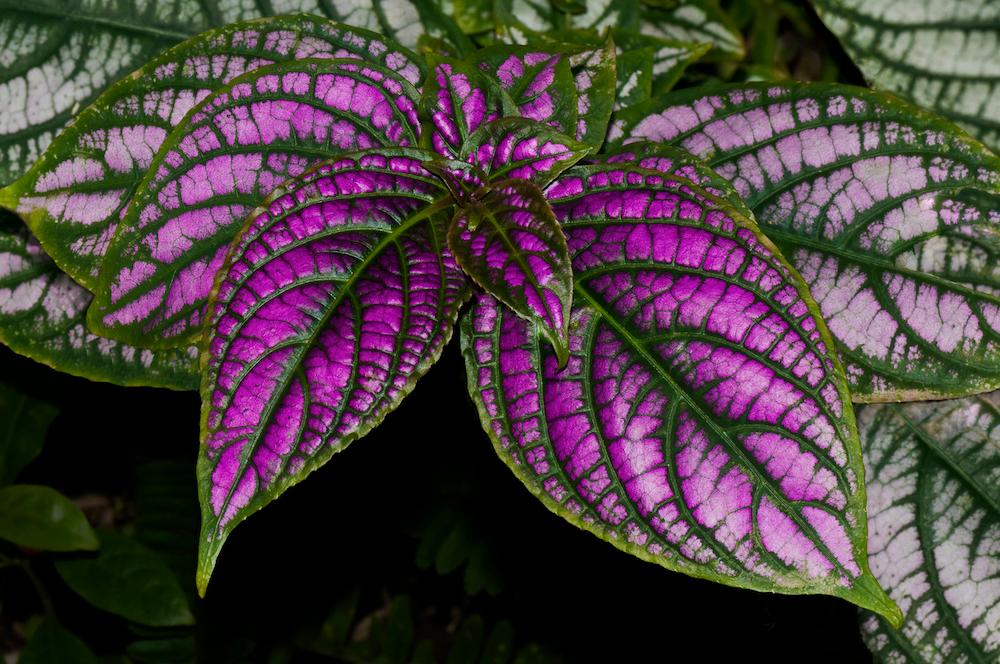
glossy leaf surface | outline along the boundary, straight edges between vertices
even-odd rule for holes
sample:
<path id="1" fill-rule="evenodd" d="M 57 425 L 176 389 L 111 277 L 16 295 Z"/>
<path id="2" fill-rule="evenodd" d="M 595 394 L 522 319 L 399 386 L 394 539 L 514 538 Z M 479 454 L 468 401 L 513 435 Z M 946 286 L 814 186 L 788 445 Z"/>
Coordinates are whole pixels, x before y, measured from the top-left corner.
<path id="1" fill-rule="evenodd" d="M 341 152 L 385 145 L 416 145 L 420 133 L 416 115 L 417 93 L 407 80 L 385 68 L 352 60 L 301 60 L 256 69 L 206 98 L 163 144 L 112 242 L 102 269 L 102 284 L 88 315 L 91 328 L 113 337 L 153 347 L 178 346 L 200 333 L 207 298 L 233 238 L 255 206 L 281 183 L 328 156 Z"/>
<path id="2" fill-rule="evenodd" d="M 702 158 L 744 197 L 762 228 L 802 274 L 838 344 L 855 399 L 863 401 L 930 398 L 982 392 L 1000 385 L 1000 159 L 949 123 L 890 96 L 844 85 L 745 85 L 680 92 L 622 113 L 613 123 L 611 138 L 618 141 L 649 140 L 673 143 Z"/>
<path id="3" fill-rule="evenodd" d="M 459 307 L 467 295 L 466 279 L 447 252 L 445 235 L 450 215 L 434 214 L 450 207 L 451 199 L 435 177 L 420 166 L 433 153 L 396 149 L 346 155 L 305 174 L 275 194 L 239 237 L 214 300 L 203 385 L 203 440 L 199 471 L 203 519 L 199 584 L 203 592 L 225 538 L 236 525 L 372 428 L 409 393 L 417 379 L 435 362 L 452 331 Z"/>
<path id="4" fill-rule="evenodd" d="M 310 57 L 351 57 L 386 66 L 416 85 L 423 74 L 417 56 L 373 33 L 328 22 L 316 17 L 296 16 L 241 23 L 205 33 L 169 50 L 108 90 L 77 117 L 69 128 L 47 149 L 38 164 L 0 196 L 27 219 L 47 251 L 69 275 L 90 289 L 95 291 L 100 264 L 126 207 L 169 133 L 198 102 L 239 75 L 268 64 Z"/>
<path id="5" fill-rule="evenodd" d="M 4 419 L 0 426 L 0 486 L 4 486 L 14 481 L 21 470 L 25 466 L 41 451 L 49 425 L 59 412 L 52 404 L 31 397 L 6 384 L 0 383 L 0 413 L 4 413 Z"/>
<path id="6" fill-rule="evenodd" d="M 92 550 L 97 548 L 98 541 L 82 511 L 69 499 L 50 487 L 19 484 L 0 488 L 0 538 L 21 546 L 46 551 L 61 551 Z"/>
<path id="7" fill-rule="evenodd" d="M 186 390 L 197 389 L 197 350 L 193 347 L 185 349 L 153 350 L 138 348 L 92 334 L 86 326 L 86 311 L 94 296 L 58 269 L 27 230 L 15 219 L 9 218 L 0 210 L 0 341 L 16 352 L 64 372 L 94 380 L 132 386 L 150 386 Z"/>
<path id="8" fill-rule="evenodd" d="M 487 193 L 475 202 L 457 212 L 448 234 L 448 244 L 459 266 L 489 293 L 530 321 L 540 325 L 542 333 L 553 344 L 560 364 L 565 362 L 568 351 L 568 324 L 572 300 L 573 278 L 565 237 L 540 189 L 525 180 L 511 179 L 491 184 Z"/>
<path id="9" fill-rule="evenodd" d="M 863 611 L 861 624 L 865 641 L 879 660 L 926 662 L 992 662 L 1000 657 L 1000 420 L 1000 392 L 960 400 L 900 405 L 868 406 L 859 411 L 858 422 L 868 475 L 869 553 L 872 570 L 905 614 L 902 629 L 892 629 L 879 617 Z"/>
<path id="10" fill-rule="evenodd" d="M 497 451 L 529 489 L 556 513 L 637 556 L 692 575 L 732 585 L 787 593 L 828 592 L 896 618 L 899 614 L 866 569 L 863 469 L 844 375 L 829 347 L 829 338 L 804 285 L 751 222 L 687 181 L 633 166 L 604 164 L 571 169 L 545 191 L 567 237 L 575 279 L 569 362 L 563 370 L 535 329 L 487 296 L 480 297 L 462 327 L 470 390 Z"/>
<path id="11" fill-rule="evenodd" d="M 819 15 L 837 37 L 872 85 L 907 97 L 922 107 L 934 110 L 952 119 L 996 151 L 1000 148 L 1000 7 L 992 0 L 953 0 L 900 3 L 889 0 L 813 0 Z"/>
<path id="12" fill-rule="evenodd" d="M 164 627 L 194 624 L 194 620 L 185 595 L 172 571 L 153 551 L 125 536 L 114 533 L 100 533 L 100 550 L 95 554 L 76 555 L 59 559 L 55 563 L 56 570 L 69 587 L 95 607 L 144 625 Z"/>

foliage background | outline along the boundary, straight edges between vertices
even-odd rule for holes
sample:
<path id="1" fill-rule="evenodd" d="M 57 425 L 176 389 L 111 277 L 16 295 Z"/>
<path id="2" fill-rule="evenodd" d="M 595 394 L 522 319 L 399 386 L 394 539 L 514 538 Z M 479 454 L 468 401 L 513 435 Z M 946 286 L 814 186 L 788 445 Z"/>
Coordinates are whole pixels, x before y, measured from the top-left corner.
<path id="1" fill-rule="evenodd" d="M 630 557 L 557 518 L 541 507 L 496 458 L 466 393 L 464 369 L 456 344 L 451 345 L 438 365 L 377 430 L 236 531 L 221 558 L 205 601 L 196 600 L 193 584 L 198 531 L 198 506 L 193 468 L 198 438 L 198 395 L 97 384 L 60 374 L 0 348 L 0 380 L 24 393 L 54 404 L 60 411 L 47 433 L 43 453 L 18 477 L 19 482 L 49 485 L 75 499 L 97 528 L 118 530 L 150 546 L 170 565 L 188 595 L 198 622 L 191 628 L 144 628 L 90 606 L 65 586 L 47 556 L 27 554 L 60 621 L 106 662 L 148 662 L 477 661 L 484 644 L 507 644 L 521 662 L 672 660 L 693 647 L 707 660 L 763 656 L 772 661 L 837 661 L 871 661 L 858 633 L 856 609 L 845 601 L 823 596 L 777 596 L 734 589 L 672 573 Z M 788 78 L 864 83 L 859 73 L 806 3 L 738 0 L 722 4 L 742 30 L 749 49 L 745 63 L 695 64 L 677 87 L 685 87 L 716 79 Z M 0 646 L 8 659 L 16 658 L 45 602 L 21 572 L 0 568 Z"/>

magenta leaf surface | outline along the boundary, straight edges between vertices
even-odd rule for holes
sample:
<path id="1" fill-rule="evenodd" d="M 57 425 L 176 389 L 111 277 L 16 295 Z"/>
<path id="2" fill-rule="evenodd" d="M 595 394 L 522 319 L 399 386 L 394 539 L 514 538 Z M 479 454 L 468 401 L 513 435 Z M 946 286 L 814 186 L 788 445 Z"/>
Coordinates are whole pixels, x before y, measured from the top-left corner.
<path id="1" fill-rule="evenodd" d="M 493 183 L 482 197 L 457 212 L 448 234 L 448 244 L 460 267 L 489 293 L 530 321 L 539 324 L 543 335 L 552 343 L 560 364 L 565 362 L 568 352 L 568 325 L 572 298 L 573 280 L 566 239 L 540 189 L 526 180 L 512 179 Z"/>
<path id="2" fill-rule="evenodd" d="M 423 77 L 423 66 L 415 55 L 372 32 L 337 24 L 318 17 L 300 15 L 279 17 L 235 24 L 194 37 L 159 55 L 136 73 L 112 86 L 77 116 L 69 127 L 48 147 L 38 162 L 19 180 L 0 192 L 0 201 L 21 213 L 52 258 L 75 280 L 95 292 L 101 261 L 129 202 L 169 133 L 200 100 L 243 73 L 278 62 L 314 57 L 357 58 L 389 68 L 416 86 Z"/>
<path id="3" fill-rule="evenodd" d="M 519 117 L 507 117 L 484 125 L 468 137 L 461 152 L 461 158 L 475 165 L 490 179 L 519 178 L 531 181 L 539 186 L 545 186 L 561 173 L 592 151 L 591 147 L 538 122 Z"/>
<path id="4" fill-rule="evenodd" d="M 295 61 L 256 69 L 207 97 L 162 146 L 112 242 L 102 269 L 102 286 L 89 313 L 90 327 L 111 337 L 154 347 L 183 345 L 199 333 L 208 294 L 231 241 L 254 206 L 281 183 L 328 156 L 346 151 L 379 146 L 414 146 L 420 139 L 416 115 L 417 93 L 406 79 L 378 65 L 340 59 Z"/>
<path id="5" fill-rule="evenodd" d="M 563 370 L 537 329 L 488 296 L 481 296 L 461 324 L 470 390 L 497 451 L 526 486 L 554 512 L 635 555 L 685 573 L 731 585 L 787 593 L 825 593 L 845 598 L 898 621 L 901 615 L 870 574 L 866 559 L 864 469 L 844 374 L 830 348 L 830 338 L 804 284 L 751 221 L 686 180 L 631 165 L 603 164 L 572 168 L 545 191 L 566 235 L 575 276 L 568 363 Z"/>
<path id="6" fill-rule="evenodd" d="M 886 94 L 847 86 L 820 84 L 743 84 L 673 93 L 616 115 L 608 139 L 618 142 L 648 140 L 673 143 L 703 159 L 743 195 L 761 227 L 805 278 L 837 343 L 856 401 L 883 401 L 954 397 L 1000 388 L 1000 159 L 951 123 Z"/>
<path id="7" fill-rule="evenodd" d="M 468 136 L 488 122 L 507 115 L 516 114 L 511 102 L 504 98 L 497 84 L 489 79 L 470 62 L 435 56 L 432 60 L 432 71 L 424 83 L 420 104 L 421 115 L 424 119 L 423 146 L 433 150 L 445 158 L 458 159 Z"/>
<path id="8" fill-rule="evenodd" d="M 198 582 L 203 592 L 225 538 L 237 524 L 370 430 L 409 393 L 417 379 L 436 361 L 454 326 L 458 310 L 468 293 L 467 281 L 445 247 L 451 199 L 438 180 L 420 165 L 434 155 L 421 150 L 381 149 L 337 157 L 309 171 L 275 193 L 236 239 L 211 306 L 203 388 L 203 433 L 199 472 L 203 519 Z"/>

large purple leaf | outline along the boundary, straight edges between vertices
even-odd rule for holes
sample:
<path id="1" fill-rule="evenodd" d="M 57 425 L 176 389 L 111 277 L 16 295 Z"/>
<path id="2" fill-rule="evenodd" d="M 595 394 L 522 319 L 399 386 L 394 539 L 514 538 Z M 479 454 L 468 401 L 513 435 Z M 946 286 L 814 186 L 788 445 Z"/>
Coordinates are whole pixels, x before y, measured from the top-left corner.
<path id="1" fill-rule="evenodd" d="M 744 85 L 676 92 L 615 116 L 609 138 L 616 141 L 650 140 L 674 143 L 704 159 L 745 198 L 765 233 L 778 245 L 807 281 L 844 359 L 854 398 L 862 402 L 954 396 L 1000 388 L 1000 159 L 950 123 L 886 94 L 851 87 L 825 84 Z"/>
<path id="2" fill-rule="evenodd" d="M 129 342 L 156 347 L 180 345 L 199 333 L 206 301 L 229 244 L 254 206 L 284 181 L 332 154 L 371 147 L 416 145 L 420 134 L 416 116 L 417 93 L 408 81 L 385 68 L 352 60 L 304 60 L 258 68 L 204 99 L 184 124 L 174 131 L 161 148 L 115 236 L 102 267 L 102 285 L 88 314 L 92 329 Z"/>
<path id="3" fill-rule="evenodd" d="M 526 180 L 512 179 L 492 183 L 484 195 L 458 212 L 448 233 L 448 244 L 460 267 L 489 293 L 530 321 L 539 325 L 542 333 L 553 345 L 560 363 L 564 363 L 568 353 L 568 326 L 572 296 L 573 280 L 566 239 L 540 189 Z"/>
<path id="4" fill-rule="evenodd" d="M 317 17 L 289 16 L 236 24 L 201 34 L 165 52 L 96 98 L 52 144 L 26 175 L 0 193 L 0 202 L 18 211 L 28 222 L 46 250 L 73 279 L 95 291 L 100 264 L 127 205 L 168 134 L 198 102 L 239 75 L 267 64 L 310 57 L 352 57 L 383 65 L 416 85 L 424 75 L 417 56 L 374 33 L 341 25 Z"/>
<path id="5" fill-rule="evenodd" d="M 95 380 L 130 386 L 152 386 L 183 390 L 197 389 L 197 348 L 153 350 L 138 348 L 95 335 L 86 328 L 86 311 L 93 296 L 56 267 L 24 225 L 10 213 L 0 210 L 0 342 L 15 352 L 67 373 Z"/>
<path id="6" fill-rule="evenodd" d="M 214 297 L 204 360 L 202 451 L 198 463 L 203 516 L 198 583 L 203 592 L 225 538 L 237 524 L 375 426 L 398 404 L 439 355 L 452 330 L 460 306 L 468 292 L 465 278 L 447 251 L 445 236 L 451 199 L 435 177 L 420 165 L 433 154 L 419 150 L 385 149 L 337 157 L 308 172 L 275 193 L 236 240 Z"/>
<path id="7" fill-rule="evenodd" d="M 461 152 L 461 159 L 475 165 L 490 179 L 516 178 L 529 180 L 540 186 L 546 185 L 561 173 L 592 151 L 591 147 L 538 122 L 519 117 L 507 117 L 484 125 L 468 137 Z"/>
<path id="8" fill-rule="evenodd" d="M 575 281 L 568 364 L 563 369 L 536 329 L 485 295 L 461 324 L 470 389 L 498 453 L 527 487 L 557 514 L 639 557 L 685 573 L 731 585 L 784 593 L 826 593 L 844 598 L 898 620 L 900 614 L 867 570 L 864 470 L 844 373 L 830 349 L 829 337 L 805 286 L 751 221 L 686 180 L 634 166 L 605 164 L 570 169 L 545 192 L 567 236 Z"/>

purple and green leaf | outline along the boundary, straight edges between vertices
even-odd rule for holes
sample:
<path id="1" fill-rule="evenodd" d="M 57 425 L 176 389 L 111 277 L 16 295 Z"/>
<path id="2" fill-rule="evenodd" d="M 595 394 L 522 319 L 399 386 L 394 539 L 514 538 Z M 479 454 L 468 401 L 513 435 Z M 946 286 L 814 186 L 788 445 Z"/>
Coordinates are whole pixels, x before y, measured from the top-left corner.
<path id="1" fill-rule="evenodd" d="M 151 350 L 134 347 L 92 334 L 86 326 L 86 310 L 94 296 L 58 269 L 19 220 L 0 210 L 0 342 L 15 352 L 67 373 L 95 380 L 130 386 L 152 386 L 191 391 L 197 388 L 197 349 Z"/>
<path id="2" fill-rule="evenodd" d="M 92 329 L 111 337 L 151 347 L 170 347 L 186 343 L 200 333 L 206 301 L 228 247 L 251 210 L 278 185 L 325 158 L 342 152 L 381 146 L 415 146 L 419 139 L 416 89 L 405 79 L 386 68 L 353 60 L 306 60 L 261 67 L 240 77 L 206 98 L 162 145 L 115 235 L 101 270 L 102 283 L 87 317 Z"/>
<path id="3" fill-rule="evenodd" d="M 568 355 L 568 328 L 573 290 L 573 277 L 565 236 L 542 192 L 536 185 L 520 178 L 492 182 L 481 196 L 457 212 L 448 234 L 448 245 L 458 264 L 476 283 L 527 320 L 538 325 L 555 350 L 560 365 L 564 364 Z"/>
<path id="4" fill-rule="evenodd" d="M 518 178 L 530 181 L 543 188 L 565 170 L 594 150 L 591 147 L 559 132 L 551 127 L 524 118 L 508 117 L 484 125 L 467 138 L 460 153 L 460 159 L 474 165 L 491 180 Z"/>
<path id="5" fill-rule="evenodd" d="M 1000 386 L 1000 159 L 949 122 L 886 94 L 851 87 L 825 84 L 746 84 L 674 93 L 617 115 L 608 137 L 614 141 L 652 140 L 675 144 L 701 158 L 730 182 L 747 202 L 765 233 L 778 245 L 806 280 L 837 343 L 856 401 L 880 401 L 946 397 L 983 392 Z"/>
<path id="6" fill-rule="evenodd" d="M 203 515 L 198 583 L 203 593 L 225 538 L 236 525 L 374 427 L 403 399 L 437 358 L 452 332 L 458 311 L 468 294 L 468 283 L 446 248 L 446 234 L 452 200 L 438 180 L 421 166 L 434 155 L 422 150 L 384 149 L 340 156 L 305 173 L 272 195 L 235 241 L 213 297 L 204 356 L 202 446 L 198 468 Z"/>
<path id="7" fill-rule="evenodd" d="M 498 453 L 528 488 L 556 513 L 633 554 L 677 571 L 731 585 L 783 593 L 824 593 L 842 597 L 899 621 L 899 611 L 880 589 L 867 566 L 864 472 L 846 381 L 824 325 L 804 283 L 750 220 L 687 180 L 631 165 L 601 164 L 571 169 L 545 191 L 566 235 L 574 274 L 569 361 L 563 369 L 538 330 L 488 296 L 482 296 L 461 324 L 470 390 Z"/>
<path id="8" fill-rule="evenodd" d="M 877 615 L 862 612 L 861 628 L 866 643 L 880 662 L 992 662 L 1000 659 L 1000 431 L 1000 391 L 966 399 L 926 403 L 873 405 L 859 409 L 858 424 L 868 476 L 869 554 L 872 571 L 904 612 L 903 628 L 896 630 Z"/>
<path id="9" fill-rule="evenodd" d="M 0 203 L 16 210 L 25 218 L 49 255 L 77 282 L 96 292 L 100 265 L 127 206 L 170 132 L 198 102 L 239 75 L 268 64 L 311 57 L 354 58 L 383 65 L 415 85 L 423 78 L 423 66 L 415 55 L 375 34 L 308 16 L 291 16 L 236 24 L 197 36 L 167 51 L 104 93 L 59 136 L 24 177 L 0 192 Z"/>

